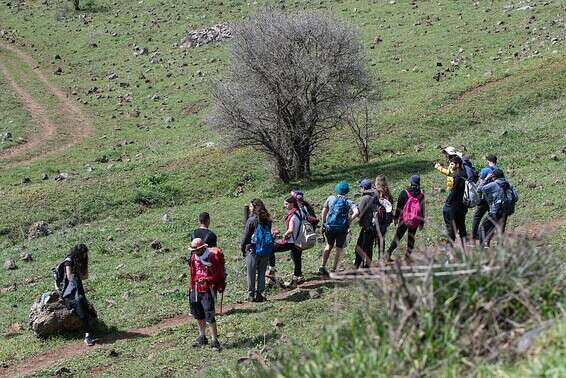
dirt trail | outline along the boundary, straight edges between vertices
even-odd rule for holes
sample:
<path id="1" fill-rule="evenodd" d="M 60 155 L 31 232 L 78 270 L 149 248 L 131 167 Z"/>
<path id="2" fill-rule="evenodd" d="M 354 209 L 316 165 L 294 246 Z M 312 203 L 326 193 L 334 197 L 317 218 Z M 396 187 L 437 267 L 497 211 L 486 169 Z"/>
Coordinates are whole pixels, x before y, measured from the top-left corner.
<path id="1" fill-rule="evenodd" d="M 6 368 L 0 368 L 0 377 L 30 376 L 36 371 L 54 366 L 58 363 L 81 355 L 113 343 L 119 340 L 154 336 L 163 330 L 187 324 L 192 320 L 191 316 L 184 314 L 164 319 L 155 325 L 139 328 L 134 328 L 124 331 L 119 331 L 97 340 L 97 344 L 92 347 L 88 347 L 82 341 L 76 341 L 35 356 L 30 357 Z M 229 316 L 231 311 L 247 308 L 261 304 L 241 302 L 230 304 L 223 305 L 223 314 L 218 316 Z M 326 285 L 336 285 L 336 283 L 325 279 L 308 280 L 297 287 L 301 289 L 311 289 Z M 289 291 L 284 291 L 269 297 L 269 301 L 280 301 L 288 299 L 294 290 Z"/>
<path id="2" fill-rule="evenodd" d="M 192 319 L 189 315 L 184 314 L 164 319 L 154 325 L 140 328 L 134 328 L 124 331 L 119 331 L 99 339 L 94 347 L 86 347 L 82 341 L 73 342 L 45 353 L 30 357 L 6 368 L 0 368 L 0 377 L 27 376 L 38 370 L 48 368 L 68 359 L 76 357 L 119 340 L 154 336 L 163 330 L 182 325 L 188 324 Z M 566 225 L 566 218 L 559 218 L 546 223 L 540 222 L 533 222 L 516 227 L 511 233 L 516 234 L 525 234 L 531 237 L 538 237 L 543 233 L 550 233 L 561 227 Z M 311 279 L 298 286 L 301 289 L 311 289 L 326 285 L 338 285 L 339 283 L 325 279 Z M 244 309 L 262 304 L 244 303 L 239 302 L 225 305 L 221 316 L 229 316 L 232 310 Z M 293 291 L 284 291 L 270 297 L 269 301 L 279 301 L 288 299 Z"/>
<path id="3" fill-rule="evenodd" d="M 0 151 L 0 168 L 8 168 L 32 162 L 53 154 L 62 152 L 77 144 L 86 136 L 93 132 L 93 119 L 88 115 L 70 98 L 62 91 L 49 81 L 30 56 L 15 46 L 0 41 L 0 50 L 10 51 L 16 55 L 21 68 L 25 69 L 26 75 L 19 72 L 10 72 L 7 65 L 0 63 L 0 69 L 6 80 L 20 99 L 26 110 L 30 113 L 33 120 L 38 125 L 38 132 L 27 131 L 26 140 L 28 142 Z M 49 120 L 47 108 L 35 101 L 30 93 L 16 83 L 39 79 L 51 95 L 56 97 L 58 101 L 57 111 L 64 117 L 60 123 L 54 123 Z M 57 138 L 62 138 L 55 144 Z"/>

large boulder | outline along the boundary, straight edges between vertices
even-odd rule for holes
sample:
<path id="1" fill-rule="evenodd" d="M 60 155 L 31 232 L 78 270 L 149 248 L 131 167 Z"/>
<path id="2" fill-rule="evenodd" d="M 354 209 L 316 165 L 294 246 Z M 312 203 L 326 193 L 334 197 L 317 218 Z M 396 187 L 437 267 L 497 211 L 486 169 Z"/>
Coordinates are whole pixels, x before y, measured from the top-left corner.
<path id="1" fill-rule="evenodd" d="M 49 292 L 44 294 L 40 297 L 32 304 L 29 315 L 29 324 L 30 328 L 37 337 L 45 338 L 49 336 L 67 332 L 81 331 L 81 323 L 79 318 L 74 311 L 68 310 L 57 292 Z M 93 306 L 89 303 L 89 309 L 93 320 L 97 320 L 97 315 Z"/>

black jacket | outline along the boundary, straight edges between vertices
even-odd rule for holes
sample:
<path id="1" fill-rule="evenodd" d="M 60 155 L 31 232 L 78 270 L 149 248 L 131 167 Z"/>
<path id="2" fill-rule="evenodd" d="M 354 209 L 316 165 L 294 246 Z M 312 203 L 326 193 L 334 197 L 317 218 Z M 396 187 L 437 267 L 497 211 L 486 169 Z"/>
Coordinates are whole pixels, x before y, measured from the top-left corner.
<path id="1" fill-rule="evenodd" d="M 397 205 L 395 210 L 394 219 L 396 223 L 398 222 L 402 211 L 408 199 L 407 191 L 411 194 L 414 198 L 415 197 L 422 193 L 422 196 L 420 201 L 420 205 L 422 217 L 421 225 L 424 225 L 425 221 L 424 222 L 425 216 L 425 197 L 423 192 L 418 188 L 411 186 L 405 190 L 401 191 L 398 198 Z"/>

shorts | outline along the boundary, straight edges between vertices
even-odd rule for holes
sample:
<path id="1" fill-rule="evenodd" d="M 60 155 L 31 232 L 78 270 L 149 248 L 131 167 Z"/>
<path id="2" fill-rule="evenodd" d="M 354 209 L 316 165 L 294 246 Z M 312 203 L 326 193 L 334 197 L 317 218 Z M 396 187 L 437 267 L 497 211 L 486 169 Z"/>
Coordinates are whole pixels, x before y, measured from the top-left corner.
<path id="1" fill-rule="evenodd" d="M 325 235 L 327 242 L 327 243 L 332 249 L 336 244 L 336 248 L 341 248 L 339 249 L 345 248 L 346 244 L 347 231 L 340 232 L 334 231 L 327 231 L 329 230 L 325 231 Z"/>
<path id="2" fill-rule="evenodd" d="M 189 294 L 189 302 L 192 316 L 197 320 L 205 320 L 205 322 L 210 324 L 215 323 L 215 302 L 214 297 L 210 291 L 203 293 L 197 293 L 197 300 L 195 303 L 195 294 L 192 289 Z"/>

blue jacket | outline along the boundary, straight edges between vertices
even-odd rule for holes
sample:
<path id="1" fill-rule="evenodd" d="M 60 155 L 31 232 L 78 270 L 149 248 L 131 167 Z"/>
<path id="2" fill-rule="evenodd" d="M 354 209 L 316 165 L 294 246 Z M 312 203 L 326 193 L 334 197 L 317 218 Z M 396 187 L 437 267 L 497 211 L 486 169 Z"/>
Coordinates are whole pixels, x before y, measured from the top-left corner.
<path id="1" fill-rule="evenodd" d="M 518 195 L 515 189 L 511 185 L 505 178 L 499 178 L 494 181 L 482 182 L 478 187 L 478 192 L 482 194 L 483 197 L 487 202 L 489 206 L 489 215 L 493 217 L 497 215 L 499 204 L 502 202 L 505 190 L 510 191 L 512 196 L 513 196 L 514 202 L 518 202 Z"/>

